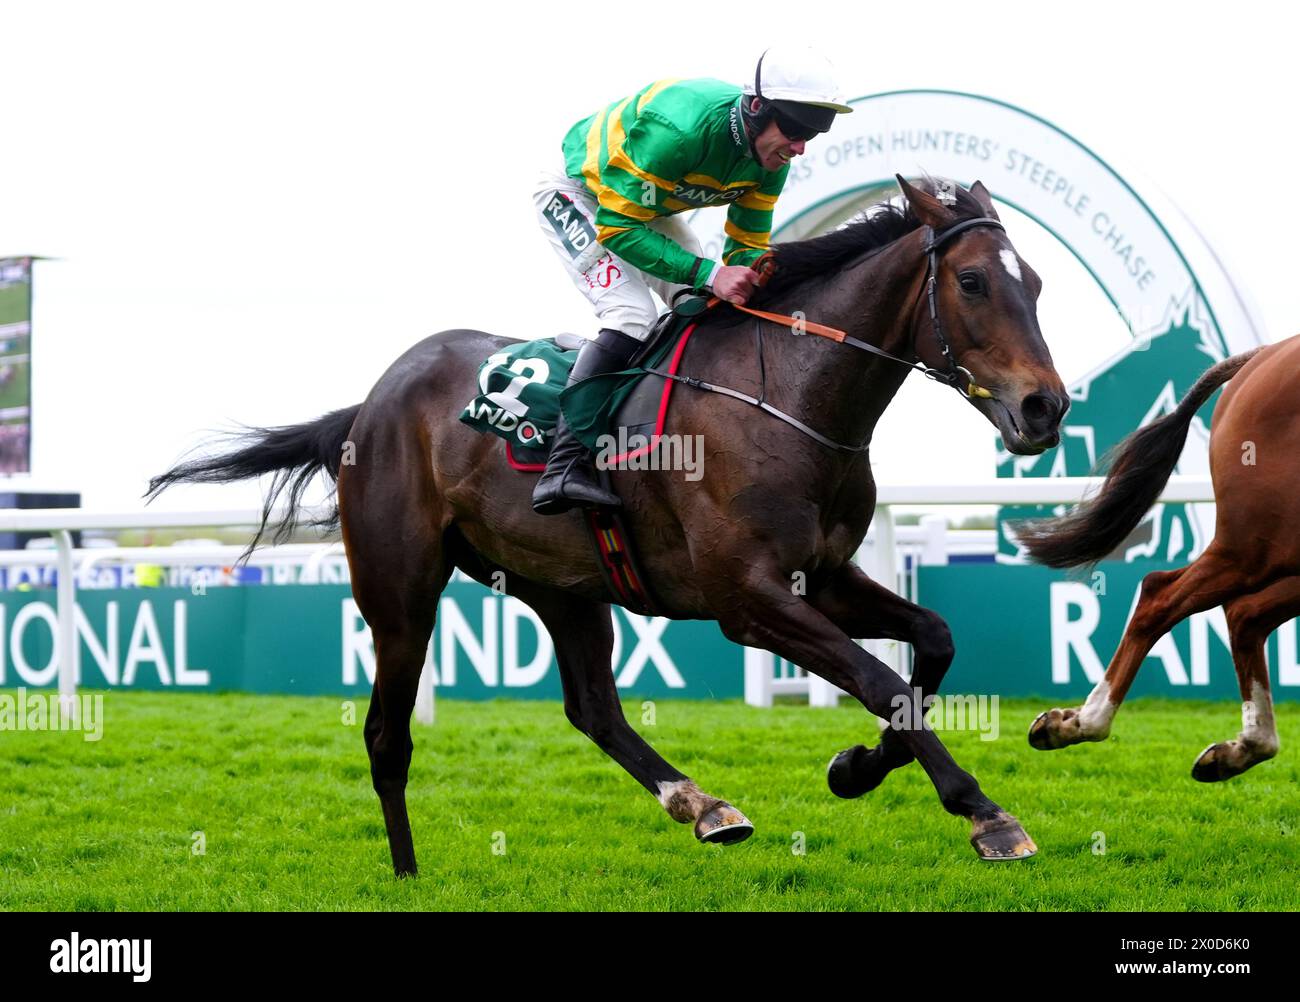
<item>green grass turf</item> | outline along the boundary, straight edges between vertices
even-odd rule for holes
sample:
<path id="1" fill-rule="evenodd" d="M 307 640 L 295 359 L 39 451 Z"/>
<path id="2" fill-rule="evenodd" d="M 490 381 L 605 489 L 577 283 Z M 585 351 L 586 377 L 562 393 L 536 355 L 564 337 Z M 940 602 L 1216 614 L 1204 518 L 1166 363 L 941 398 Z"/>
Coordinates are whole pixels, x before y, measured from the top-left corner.
<path id="1" fill-rule="evenodd" d="M 18 363 L 10 363 L 13 370 L 9 381 L 0 386 L 0 408 L 8 408 L 29 405 L 31 401 L 30 388 L 30 363 L 25 361 Z M 0 365 L 6 364 L 4 358 L 0 356 Z"/>
<path id="2" fill-rule="evenodd" d="M 13 284 L 0 288 L 0 324 L 6 324 L 20 322 L 28 320 L 30 315 L 30 307 L 31 285 L 27 282 Z"/>
<path id="3" fill-rule="evenodd" d="M 1017 815 L 1040 846 L 1038 858 L 1018 863 L 982 864 L 968 844 L 968 824 L 943 812 L 922 770 L 913 763 L 858 801 L 839 801 L 827 791 L 823 772 L 832 753 L 876 732 L 862 709 L 819 710 L 790 705 L 760 711 L 738 703 L 658 702 L 656 725 L 642 727 L 640 701 L 625 702 L 630 718 L 666 758 L 710 792 L 737 804 L 757 826 L 750 841 L 731 847 L 701 846 L 622 770 L 569 726 L 556 702 L 440 702 L 436 728 L 417 727 L 408 798 L 421 872 L 416 880 L 395 881 L 362 743 L 363 700 L 354 726 L 344 726 L 338 698 L 107 693 L 104 738 L 91 744 L 75 733 L 0 732 L 0 909 L 339 909 L 1014 910 L 1295 909 L 1300 900 L 1294 879 L 1300 821 L 1297 781 L 1300 706 L 1280 708 L 1281 756 L 1226 784 L 1202 785 L 1189 778 L 1190 763 L 1207 743 L 1236 735 L 1239 710 L 1232 704 L 1136 700 L 1122 710 L 1110 741 L 1046 753 L 1030 750 L 1023 735 L 1042 701 L 1003 700 L 1000 739 L 984 743 L 976 732 L 944 732 L 944 741 L 992 798 Z M 206 855 L 190 851 L 195 831 L 206 836 Z M 1093 853 L 1096 832 L 1105 833 L 1106 853 Z M 797 831 L 806 839 L 806 854 L 792 853 Z M 497 832 L 504 833 L 504 854 L 493 854 Z"/>

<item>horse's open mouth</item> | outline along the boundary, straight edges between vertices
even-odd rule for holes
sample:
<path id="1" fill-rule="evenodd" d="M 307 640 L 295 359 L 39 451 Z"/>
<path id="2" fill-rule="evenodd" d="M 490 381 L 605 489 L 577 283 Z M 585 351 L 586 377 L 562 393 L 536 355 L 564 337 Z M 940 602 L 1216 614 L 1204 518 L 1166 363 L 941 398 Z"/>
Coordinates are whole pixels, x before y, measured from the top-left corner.
<path id="1" fill-rule="evenodd" d="M 1011 411 L 1001 400 L 995 398 L 990 402 L 993 408 L 992 413 L 985 412 L 1001 434 L 1004 447 L 1013 454 L 1031 456 L 1040 454 L 1059 443 L 1059 434 L 1054 432 L 1047 441 L 1033 442 L 1025 436 Z"/>

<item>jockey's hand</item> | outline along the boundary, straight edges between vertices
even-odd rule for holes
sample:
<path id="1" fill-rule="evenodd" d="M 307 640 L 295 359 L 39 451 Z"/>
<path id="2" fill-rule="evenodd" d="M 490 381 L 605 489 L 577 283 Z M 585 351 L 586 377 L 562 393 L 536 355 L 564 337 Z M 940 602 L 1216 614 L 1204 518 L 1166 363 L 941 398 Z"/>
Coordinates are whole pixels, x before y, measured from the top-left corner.
<path id="1" fill-rule="evenodd" d="M 724 266 L 719 269 L 713 281 L 712 290 L 716 297 L 738 305 L 743 305 L 754 290 L 759 280 L 759 274 L 751 268 L 742 266 Z"/>

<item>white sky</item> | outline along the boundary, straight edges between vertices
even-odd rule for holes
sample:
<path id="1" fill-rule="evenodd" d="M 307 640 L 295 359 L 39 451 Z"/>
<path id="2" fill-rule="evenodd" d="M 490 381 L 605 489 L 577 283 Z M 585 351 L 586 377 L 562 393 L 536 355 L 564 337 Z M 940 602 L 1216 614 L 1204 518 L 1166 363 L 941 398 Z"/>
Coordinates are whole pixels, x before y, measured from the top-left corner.
<path id="1" fill-rule="evenodd" d="M 742 82 L 762 49 L 778 40 L 814 43 L 831 57 L 850 96 L 908 87 L 954 88 L 999 98 L 1045 116 L 1106 158 L 1153 177 L 1206 235 L 1255 298 L 1272 340 L 1300 331 L 1300 301 L 1295 292 L 1299 246 L 1296 9 L 1273 3 L 1017 3 L 823 4 L 816 1 L 665 7 L 284 3 L 79 3 L 0 0 L 0 86 L 5 97 L 0 162 L 0 256 L 38 254 L 61 259 L 37 266 L 34 338 L 34 487 L 81 490 L 89 507 L 134 507 L 147 480 L 213 428 L 298 422 L 362 399 L 391 360 L 424 335 L 461 325 L 522 337 L 589 328 L 594 320 L 538 233 L 530 198 L 535 174 L 558 157 L 559 140 L 574 121 L 659 77 L 709 75 Z M 915 380 L 877 435 L 881 479 L 949 481 L 992 477 L 995 431 L 953 395 Z M 1070 257 L 1024 219 L 1011 220 L 1013 241 L 1047 281 L 1039 316 L 1064 376 L 1102 325 L 1119 323 Z M 256 486 L 176 489 L 160 507 L 245 507 L 259 501 Z M 934 414 L 935 434 L 923 442 L 890 434 L 906 415 Z M 957 430 L 940 439 L 937 422 L 950 420 Z"/>

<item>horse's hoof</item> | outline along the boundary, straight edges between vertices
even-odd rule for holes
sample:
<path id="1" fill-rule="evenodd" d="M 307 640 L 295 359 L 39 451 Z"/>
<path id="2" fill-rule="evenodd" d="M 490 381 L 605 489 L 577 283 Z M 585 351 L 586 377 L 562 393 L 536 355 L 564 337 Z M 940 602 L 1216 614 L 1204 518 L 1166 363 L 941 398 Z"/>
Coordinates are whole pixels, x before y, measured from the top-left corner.
<path id="1" fill-rule="evenodd" d="M 720 802 L 702 814 L 695 824 L 694 832 L 700 842 L 726 845 L 743 841 L 752 835 L 754 830 L 752 823 L 739 811 L 725 802 Z"/>
<path id="2" fill-rule="evenodd" d="M 1024 830 L 1015 817 L 1003 812 L 993 818 L 975 822 L 970 841 L 980 858 L 985 861 L 1006 861 L 1026 859 L 1036 854 L 1037 846 Z"/>
<path id="3" fill-rule="evenodd" d="M 859 745 L 843 751 L 834 756 L 827 767 L 827 782 L 831 792 L 842 799 L 855 799 L 876 788 L 888 772 L 877 765 L 878 755 L 875 750 Z"/>
<path id="4" fill-rule="evenodd" d="M 1064 711 L 1057 708 L 1039 714 L 1031 724 L 1028 734 L 1029 745 L 1038 750 L 1051 750 L 1065 747 L 1076 742 L 1067 738 L 1062 732 L 1061 723 L 1068 719 L 1067 713 L 1073 715 L 1074 711 Z"/>
<path id="5" fill-rule="evenodd" d="M 1225 781 L 1243 773 L 1250 766 L 1240 767 L 1230 761 L 1232 751 L 1230 742 L 1221 742 L 1210 745 L 1198 756 L 1192 768 L 1192 776 L 1195 780 L 1208 783 Z"/>

